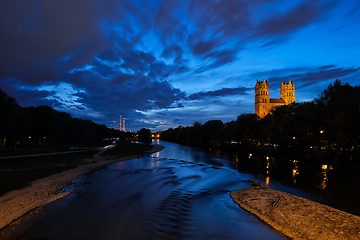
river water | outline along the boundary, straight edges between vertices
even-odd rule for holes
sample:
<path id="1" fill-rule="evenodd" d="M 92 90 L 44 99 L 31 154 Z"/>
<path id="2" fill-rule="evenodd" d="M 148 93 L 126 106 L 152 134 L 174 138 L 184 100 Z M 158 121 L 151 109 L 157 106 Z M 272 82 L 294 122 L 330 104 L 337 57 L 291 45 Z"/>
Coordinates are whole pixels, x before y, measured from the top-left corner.
<path id="1" fill-rule="evenodd" d="M 165 150 L 147 157 L 121 162 L 107 166 L 96 171 L 83 175 L 77 179 L 72 187 L 76 191 L 66 197 L 29 214 L 0 232 L 0 239 L 286 239 L 286 238 L 235 204 L 228 194 L 232 191 L 248 187 L 247 181 L 253 179 L 267 183 L 270 187 L 319 201 L 324 201 L 323 195 L 313 192 L 300 190 L 291 186 L 288 182 L 282 182 L 273 178 L 270 174 L 274 165 L 270 159 L 265 159 L 265 172 L 256 173 L 251 169 L 242 169 L 237 158 L 227 156 L 203 151 L 198 149 L 167 142 L 156 142 L 165 146 Z M 297 173 L 291 180 L 301 179 Z"/>

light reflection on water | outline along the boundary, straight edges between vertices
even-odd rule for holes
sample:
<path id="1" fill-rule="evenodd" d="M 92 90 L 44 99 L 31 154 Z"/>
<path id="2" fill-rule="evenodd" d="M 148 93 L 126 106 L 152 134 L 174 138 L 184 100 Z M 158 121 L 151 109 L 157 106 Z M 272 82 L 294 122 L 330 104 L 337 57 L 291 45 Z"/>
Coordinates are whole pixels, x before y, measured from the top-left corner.
<path id="1" fill-rule="evenodd" d="M 230 160 L 237 159 L 232 167 L 240 172 L 251 173 L 255 175 L 266 184 L 275 189 L 288 191 L 290 193 L 316 201 L 327 204 L 331 206 L 360 216 L 360 205 L 357 203 L 360 198 L 360 169 L 336 166 L 325 164 L 313 163 L 305 160 L 280 158 L 273 156 L 261 156 L 256 153 L 250 154 L 240 153 L 232 155 L 232 159 L 226 156 L 222 157 Z M 305 191 L 306 193 L 298 191 L 297 190 Z M 284 187 L 290 187 L 285 190 Z"/>
<path id="2" fill-rule="evenodd" d="M 266 160 L 266 176 L 265 181 L 266 185 L 269 185 L 270 181 L 270 179 L 269 175 L 270 171 L 269 172 L 270 168 L 270 159 L 267 155 Z"/>
<path id="3" fill-rule="evenodd" d="M 213 154 L 194 148 L 158 141 L 166 147 L 163 151 L 153 154 L 149 157 L 116 163 L 91 173 L 83 175 L 75 181 L 75 193 L 66 198 L 49 205 L 27 228 L 14 227 L 12 232 L 7 235 L 0 235 L 0 239 L 77 239 L 215 239 L 283 239 L 280 235 L 271 230 L 257 219 L 237 206 L 228 195 L 230 191 L 248 187 L 247 181 L 251 179 L 262 181 L 274 189 L 318 201 L 331 200 L 343 208 L 350 207 L 350 212 L 360 213 L 358 202 L 359 197 L 360 175 L 349 171 L 341 171 L 333 166 L 304 164 L 296 160 L 280 161 L 273 157 L 254 157 L 257 155 L 230 155 L 225 156 L 218 152 Z M 307 191 L 300 190 L 290 186 L 295 186 Z"/>
<path id="4" fill-rule="evenodd" d="M 12 239 L 286 239 L 280 234 L 235 204 L 229 195 L 231 191 L 249 187 L 248 180 L 257 178 L 253 174 L 237 172 L 232 162 L 200 150 L 171 143 L 163 143 L 166 148 L 159 153 L 155 153 L 148 157 L 115 163 L 93 172 L 83 175 L 75 180 L 75 192 L 68 197 L 47 206 L 48 211 L 40 213 L 28 229 L 16 227 L 12 234 L 0 235 L 1 240 Z"/>
<path id="5" fill-rule="evenodd" d="M 326 187 L 327 187 L 329 183 L 328 183 L 329 181 L 328 176 L 330 171 L 334 169 L 333 168 L 331 165 L 323 165 L 321 166 L 322 172 L 321 170 L 321 175 L 323 178 L 322 182 L 321 183 L 321 187 L 323 191 Z"/>
<path id="6" fill-rule="evenodd" d="M 293 160 L 294 168 L 292 169 L 292 173 L 294 185 L 296 185 L 297 178 L 300 173 L 299 170 L 298 162 L 299 163 L 297 160 Z"/>
<path id="7" fill-rule="evenodd" d="M 322 165 L 321 170 L 322 168 L 321 176 L 322 174 L 323 180 L 321 184 L 321 188 L 324 190 L 328 184 L 328 175 L 327 171 L 328 171 L 327 165 Z"/>
<path id="8" fill-rule="evenodd" d="M 268 175 L 265 180 L 266 185 L 269 185 L 270 181 L 270 177 Z"/>
<path id="9" fill-rule="evenodd" d="M 155 145 L 159 145 L 160 144 L 160 140 L 158 139 L 152 139 L 152 144 Z"/>

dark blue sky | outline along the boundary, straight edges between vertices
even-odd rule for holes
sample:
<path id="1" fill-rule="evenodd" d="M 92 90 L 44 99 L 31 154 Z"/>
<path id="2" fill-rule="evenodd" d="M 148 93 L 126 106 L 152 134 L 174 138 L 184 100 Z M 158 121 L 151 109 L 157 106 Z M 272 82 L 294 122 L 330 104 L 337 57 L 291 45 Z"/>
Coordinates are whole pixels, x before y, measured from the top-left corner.
<path id="1" fill-rule="evenodd" d="M 297 103 L 312 100 L 336 79 L 355 85 L 360 84 L 360 0 L 312 0 L 308 1 L 294 0 L 178 0 L 157 1 L 75 0 L 42 1 L 0 0 L 0 88 L 16 99 L 21 106 L 49 105 L 58 110 L 68 112 L 74 117 L 92 120 L 110 127 L 118 125 L 120 113 L 126 121 L 126 130 L 136 131 L 144 126 L 155 131 L 172 127 L 192 125 L 196 121 L 204 122 L 214 119 L 219 119 L 225 122 L 233 120 L 242 113 L 254 113 L 254 87 L 257 79 L 267 79 L 270 84 L 272 98 L 279 98 L 279 87 L 282 80 L 295 82 Z"/>

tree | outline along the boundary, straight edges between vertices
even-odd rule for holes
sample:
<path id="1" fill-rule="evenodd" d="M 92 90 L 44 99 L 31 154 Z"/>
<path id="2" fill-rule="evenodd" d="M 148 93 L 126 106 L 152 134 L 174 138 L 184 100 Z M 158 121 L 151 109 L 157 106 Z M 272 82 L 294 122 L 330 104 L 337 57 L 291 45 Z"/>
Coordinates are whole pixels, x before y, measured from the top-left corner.
<path id="1" fill-rule="evenodd" d="M 324 122 L 324 135 L 327 139 L 328 147 L 339 149 L 350 149 L 354 147 L 359 147 L 360 143 L 360 127 L 358 123 L 360 116 L 360 87 L 358 86 L 353 87 L 347 83 L 343 83 L 338 79 L 334 83 L 329 85 L 327 89 L 324 90 L 317 101 L 315 102 L 325 110 L 322 119 L 327 119 Z"/>
<path id="2" fill-rule="evenodd" d="M 138 134 L 138 139 L 140 142 L 147 143 L 151 143 L 151 131 L 149 129 L 143 128 L 139 130 L 137 134 Z"/>
<path id="3" fill-rule="evenodd" d="M 25 115 L 22 108 L 18 104 L 14 98 L 9 96 L 4 92 L 0 88 L 0 145 L 6 144 L 11 146 L 15 144 L 16 145 L 19 137 L 23 137 L 24 131 L 21 130 L 25 126 L 26 122 L 18 123 L 20 118 Z"/>
<path id="4" fill-rule="evenodd" d="M 49 145 L 70 144 L 74 146 L 84 146 L 88 147 L 102 144 L 102 139 L 110 137 L 120 137 L 125 138 L 125 134 L 118 131 L 108 129 L 105 125 L 99 125 L 89 120 L 84 120 L 71 117 L 68 113 L 56 111 L 49 106 L 25 107 L 18 105 L 15 99 L 9 96 L 0 89 L 0 142 L 1 148 L 5 143 L 6 147 L 20 145 Z"/>
<path id="5" fill-rule="evenodd" d="M 203 141 L 206 144 L 204 145 L 213 146 L 219 146 L 223 144 L 225 140 L 224 124 L 223 123 L 221 120 L 210 120 L 204 124 Z"/>

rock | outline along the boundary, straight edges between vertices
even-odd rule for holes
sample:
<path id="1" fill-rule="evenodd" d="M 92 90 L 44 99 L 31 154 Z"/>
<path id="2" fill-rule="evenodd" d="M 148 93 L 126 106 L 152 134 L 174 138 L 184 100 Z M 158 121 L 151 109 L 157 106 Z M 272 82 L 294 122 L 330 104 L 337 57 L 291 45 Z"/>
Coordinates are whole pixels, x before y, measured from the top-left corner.
<path id="1" fill-rule="evenodd" d="M 231 192 L 230 195 L 239 206 L 252 213 L 277 230 L 281 232 L 288 237 L 295 239 L 359 239 L 360 223 L 360 217 L 333 208 L 325 205 L 286 193 L 270 189 L 265 185 L 256 181 L 250 180 L 248 182 L 252 187 Z"/>

